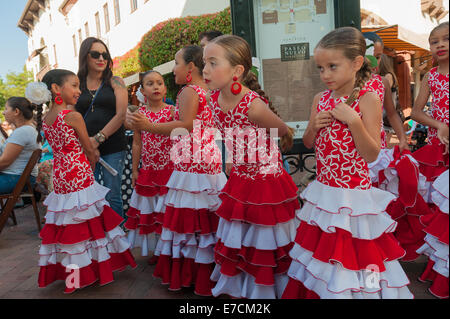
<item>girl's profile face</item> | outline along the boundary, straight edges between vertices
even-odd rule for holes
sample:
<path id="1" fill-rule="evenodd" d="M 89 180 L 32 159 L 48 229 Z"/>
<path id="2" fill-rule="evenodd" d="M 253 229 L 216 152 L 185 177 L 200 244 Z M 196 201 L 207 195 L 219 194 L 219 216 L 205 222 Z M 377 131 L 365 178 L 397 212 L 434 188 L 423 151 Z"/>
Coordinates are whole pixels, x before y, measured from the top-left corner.
<path id="1" fill-rule="evenodd" d="M 167 92 L 167 89 L 165 85 L 164 80 L 162 76 L 156 72 L 151 72 L 144 77 L 143 82 L 143 86 L 141 92 L 148 100 L 155 101 L 161 101 L 165 96 Z"/>
<path id="2" fill-rule="evenodd" d="M 229 85 L 233 80 L 233 73 L 234 69 L 226 58 L 226 53 L 224 48 L 214 43 L 210 43 L 205 46 L 203 60 L 204 58 L 205 66 L 203 72 L 203 76 L 206 83 L 211 90 L 223 89 Z"/>
<path id="3" fill-rule="evenodd" d="M 183 57 L 183 48 L 176 53 L 175 58 L 175 65 L 173 69 L 174 79 L 175 77 L 175 83 L 179 85 L 183 85 L 187 83 L 187 78 L 186 80 L 189 71 L 188 66 L 185 61 Z"/>
<path id="4" fill-rule="evenodd" d="M 359 69 L 356 61 L 352 61 L 346 57 L 344 55 L 342 51 L 338 49 L 327 49 L 319 47 L 315 49 L 314 59 L 315 61 L 320 73 L 320 77 L 323 83 L 331 90 L 338 90 L 349 87 L 353 89 L 356 73 Z"/>
<path id="5" fill-rule="evenodd" d="M 432 34 L 429 39 L 430 46 L 430 50 L 435 60 L 440 61 L 444 61 L 449 59 L 449 28 L 442 27 L 436 30 Z"/>
<path id="6" fill-rule="evenodd" d="M 61 96 L 66 105 L 72 105 L 72 106 L 76 105 L 77 101 L 81 94 L 80 88 L 80 82 L 77 76 L 75 75 L 70 75 L 68 76 L 67 76 L 63 85 L 60 90 Z"/>

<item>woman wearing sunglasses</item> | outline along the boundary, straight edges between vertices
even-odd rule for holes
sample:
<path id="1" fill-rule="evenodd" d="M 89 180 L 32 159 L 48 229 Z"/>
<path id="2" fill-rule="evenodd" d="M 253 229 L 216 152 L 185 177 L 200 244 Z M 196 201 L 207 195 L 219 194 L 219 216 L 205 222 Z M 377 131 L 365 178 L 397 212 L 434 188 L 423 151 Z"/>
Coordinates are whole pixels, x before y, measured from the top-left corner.
<path id="1" fill-rule="evenodd" d="M 123 80 L 119 77 L 113 76 L 112 71 L 113 62 L 108 49 L 104 42 L 94 37 L 89 37 L 83 41 L 80 47 L 78 76 L 80 81 L 81 94 L 75 107 L 78 112 L 84 117 L 88 132 L 92 143 L 100 152 L 100 157 L 116 170 L 118 174 L 114 176 L 101 165 L 97 164 L 94 173 L 97 182 L 101 175 L 105 186 L 111 190 L 106 197 L 112 209 L 124 217 L 121 189 L 121 182 L 127 147 L 124 124 L 128 102 L 128 92 Z"/>

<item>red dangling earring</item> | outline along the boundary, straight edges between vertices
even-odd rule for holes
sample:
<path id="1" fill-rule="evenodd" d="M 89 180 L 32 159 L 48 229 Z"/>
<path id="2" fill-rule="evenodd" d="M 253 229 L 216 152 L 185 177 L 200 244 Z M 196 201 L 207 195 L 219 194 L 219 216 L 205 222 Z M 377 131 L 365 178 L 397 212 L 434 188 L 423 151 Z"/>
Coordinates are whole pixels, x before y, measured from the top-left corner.
<path id="1" fill-rule="evenodd" d="M 148 104 L 148 100 L 146 96 L 144 96 L 144 101 L 146 106 Z"/>
<path id="2" fill-rule="evenodd" d="M 191 73 L 193 72 L 189 71 L 187 76 L 186 79 L 187 83 L 190 83 L 192 80 L 192 74 Z"/>
<path id="3" fill-rule="evenodd" d="M 238 82 L 238 77 L 234 76 L 233 79 L 234 82 L 231 87 L 231 91 L 234 95 L 238 95 L 242 90 L 242 86 L 241 83 Z"/>
<path id="4" fill-rule="evenodd" d="M 56 95 L 55 100 L 54 100 L 57 105 L 59 105 L 63 104 L 63 100 L 60 93 L 56 93 Z"/>

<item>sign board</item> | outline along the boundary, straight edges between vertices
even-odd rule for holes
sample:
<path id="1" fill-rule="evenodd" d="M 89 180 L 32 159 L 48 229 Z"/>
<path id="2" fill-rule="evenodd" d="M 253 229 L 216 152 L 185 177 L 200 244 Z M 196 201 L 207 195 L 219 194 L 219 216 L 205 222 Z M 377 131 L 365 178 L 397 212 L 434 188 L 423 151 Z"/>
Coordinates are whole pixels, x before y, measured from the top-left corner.
<path id="1" fill-rule="evenodd" d="M 310 60 L 309 43 L 296 43 L 294 44 L 282 44 L 281 47 L 281 61 L 286 61 L 305 60 Z"/>

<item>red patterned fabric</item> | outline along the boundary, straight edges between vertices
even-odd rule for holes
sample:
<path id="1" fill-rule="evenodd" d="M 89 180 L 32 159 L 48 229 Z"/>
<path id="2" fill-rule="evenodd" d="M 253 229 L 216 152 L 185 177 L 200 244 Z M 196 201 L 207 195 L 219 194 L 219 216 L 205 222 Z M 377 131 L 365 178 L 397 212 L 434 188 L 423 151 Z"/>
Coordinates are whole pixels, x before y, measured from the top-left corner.
<path id="1" fill-rule="evenodd" d="M 364 88 L 363 89 L 377 94 L 381 102 L 382 110 L 383 110 L 384 105 L 385 93 L 385 89 L 382 78 L 381 76 L 376 74 L 372 74 L 372 77 L 366 83 Z M 387 148 L 386 133 L 384 129 L 383 121 L 382 119 L 381 126 L 381 149 Z"/>
<path id="2" fill-rule="evenodd" d="M 333 187 L 355 189 L 371 189 L 371 181 L 367 163 L 361 156 L 357 150 L 350 130 L 347 125 L 335 119 L 328 127 L 322 128 L 318 133 L 315 141 L 317 180 L 323 184 Z M 346 96 L 335 100 L 332 96 L 332 91 L 328 90 L 322 96 L 317 108 L 317 112 L 328 111 L 333 110 L 338 103 L 345 102 Z M 350 106 L 360 114 L 359 99 Z M 361 91 L 362 95 L 366 92 Z"/>
<path id="3" fill-rule="evenodd" d="M 428 84 L 433 98 L 432 105 L 430 112 L 431 117 L 434 119 L 449 125 L 449 74 L 444 75 L 439 73 L 436 67 L 429 71 Z M 441 143 L 437 137 L 437 130 L 430 127 L 428 130 L 428 144 L 434 144 L 438 145 Z"/>
<path id="4" fill-rule="evenodd" d="M 187 136 L 174 139 L 174 148 L 171 155 L 176 160 L 175 165 L 175 170 L 183 172 L 214 175 L 222 173 L 222 161 L 220 152 L 214 138 L 214 121 L 212 111 L 206 100 L 206 91 L 201 87 L 193 85 L 189 85 L 182 88 L 178 94 L 179 95 L 188 88 L 193 89 L 198 94 L 199 100 L 198 110 L 196 118 L 194 122 L 194 130 Z M 174 115 L 175 120 L 179 120 L 179 111 L 180 107 L 178 97 Z"/>
<path id="5" fill-rule="evenodd" d="M 75 130 L 64 121 L 65 116 L 72 111 L 65 110 L 59 113 L 54 123 L 50 126 L 43 122 L 43 128 L 46 138 L 53 150 L 54 161 L 53 168 L 53 186 L 56 194 L 66 194 L 84 189 L 90 186 L 94 183 L 94 177 L 92 169 L 88 160 L 84 152 Z"/>

